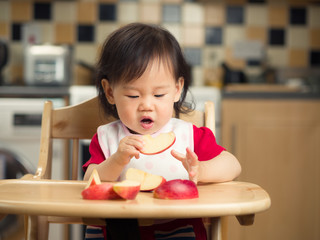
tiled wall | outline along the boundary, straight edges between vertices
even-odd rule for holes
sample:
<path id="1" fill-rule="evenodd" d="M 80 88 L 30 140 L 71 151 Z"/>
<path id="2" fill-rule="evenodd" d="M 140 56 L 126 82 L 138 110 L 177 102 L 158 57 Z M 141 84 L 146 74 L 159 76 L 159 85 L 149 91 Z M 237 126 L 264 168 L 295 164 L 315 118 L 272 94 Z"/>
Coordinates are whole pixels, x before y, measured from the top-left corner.
<path id="1" fill-rule="evenodd" d="M 0 0 L 0 37 L 8 41 L 10 45 L 10 62 L 5 71 L 6 78 L 13 82 L 20 82 L 23 77 L 23 36 L 22 31 L 24 24 L 31 24 L 40 30 L 40 41 L 58 44 L 71 44 L 74 48 L 74 59 L 94 63 L 100 45 L 108 34 L 123 24 L 134 22 L 143 22 L 163 25 L 177 38 L 183 48 L 188 61 L 193 67 L 194 80 L 196 85 L 202 85 L 206 81 L 216 81 L 219 76 L 218 68 L 223 61 L 227 62 L 231 67 L 248 70 L 253 66 L 260 66 L 261 62 L 250 59 L 235 58 L 234 48 L 236 41 L 252 40 L 261 42 L 265 48 L 266 61 L 270 66 L 283 68 L 285 67 L 304 68 L 320 66 L 320 7 L 319 3 L 308 4 L 306 0 L 277 1 L 269 0 L 201 0 L 197 1 L 187 0 L 86 0 L 79 1 L 17 0 L 7 1 Z M 80 77 L 81 73 L 77 67 L 74 82 Z"/>

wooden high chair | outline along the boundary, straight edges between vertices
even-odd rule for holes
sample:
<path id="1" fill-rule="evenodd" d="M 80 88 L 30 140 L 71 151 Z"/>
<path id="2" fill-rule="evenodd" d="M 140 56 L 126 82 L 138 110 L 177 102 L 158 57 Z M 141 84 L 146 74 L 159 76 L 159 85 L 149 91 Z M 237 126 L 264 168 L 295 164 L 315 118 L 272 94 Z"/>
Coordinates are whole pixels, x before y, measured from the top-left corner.
<path id="1" fill-rule="evenodd" d="M 65 160 L 64 165 L 68 173 L 69 165 L 71 160 L 71 176 L 65 176 L 65 179 L 78 180 L 79 161 L 78 157 L 79 147 L 79 140 L 84 139 L 91 139 L 96 132 L 98 126 L 115 120 L 112 116 L 106 117 L 104 112 L 99 103 L 96 97 L 76 105 L 53 109 L 53 105 L 51 101 L 45 101 L 42 119 L 40 151 L 39 160 L 36 172 L 34 176 L 28 175 L 23 179 L 51 179 L 52 161 L 52 144 L 54 139 L 63 139 L 72 141 L 72 156 L 70 161 L 68 154 Z M 48 235 L 49 223 L 77 224 L 96 225 L 105 225 L 104 221 L 97 219 L 69 218 L 65 217 L 43 216 L 38 217 L 34 216 L 26 216 L 25 221 L 25 235 L 26 239 L 47 239 Z M 191 122 L 198 127 L 205 126 L 209 128 L 215 133 L 215 115 L 213 102 L 206 102 L 204 111 L 194 111 L 188 114 L 181 114 L 180 119 Z M 214 225 L 212 231 L 215 231 Z"/>

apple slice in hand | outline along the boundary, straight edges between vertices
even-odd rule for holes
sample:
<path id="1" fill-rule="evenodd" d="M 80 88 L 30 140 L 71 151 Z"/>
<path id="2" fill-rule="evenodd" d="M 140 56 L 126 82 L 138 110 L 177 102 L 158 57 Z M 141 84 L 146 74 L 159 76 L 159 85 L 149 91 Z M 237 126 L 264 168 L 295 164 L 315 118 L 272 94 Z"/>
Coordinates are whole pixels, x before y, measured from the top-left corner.
<path id="1" fill-rule="evenodd" d="M 163 152 L 174 144 L 176 138 L 174 133 L 172 132 L 168 132 L 170 133 L 162 133 L 155 137 L 153 137 L 150 135 L 144 135 L 142 136 L 145 143 L 145 144 L 141 152 L 142 153 L 146 155 L 151 155 Z"/>
<path id="2" fill-rule="evenodd" d="M 98 173 L 96 169 L 93 169 L 93 170 L 88 181 L 86 186 L 85 189 L 90 187 L 91 186 L 99 184 L 101 184 L 101 181 Z"/>
<path id="3" fill-rule="evenodd" d="M 139 182 L 141 184 L 140 189 L 142 191 L 151 191 L 155 189 L 165 182 L 166 182 L 166 179 L 163 177 L 159 175 L 156 175 L 148 173 L 139 169 L 131 168 L 129 168 L 126 173 L 126 179 Z"/>
<path id="4" fill-rule="evenodd" d="M 96 200 L 105 200 L 120 199 L 120 196 L 114 191 L 112 183 L 103 183 L 99 184 L 93 185 L 85 189 L 81 192 L 83 199 Z"/>
<path id="5" fill-rule="evenodd" d="M 198 190 L 196 185 L 193 181 L 187 180 L 178 179 L 174 179 L 166 182 L 154 190 L 154 197 L 160 199 L 190 199 L 197 198 L 199 197 Z"/>
<path id="6" fill-rule="evenodd" d="M 140 183 L 136 181 L 126 180 L 113 184 L 113 190 L 122 198 L 124 199 L 131 200 L 135 199 L 140 190 Z"/>

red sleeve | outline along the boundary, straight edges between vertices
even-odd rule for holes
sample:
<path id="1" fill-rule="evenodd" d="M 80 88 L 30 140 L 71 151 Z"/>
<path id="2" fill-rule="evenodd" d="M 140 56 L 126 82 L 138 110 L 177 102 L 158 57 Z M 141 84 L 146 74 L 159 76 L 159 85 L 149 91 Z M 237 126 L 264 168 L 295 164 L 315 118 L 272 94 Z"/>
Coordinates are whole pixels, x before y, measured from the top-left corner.
<path id="1" fill-rule="evenodd" d="M 96 133 L 93 137 L 89 146 L 89 150 L 91 157 L 82 167 L 84 172 L 86 171 L 87 167 L 91 164 L 99 164 L 105 160 L 105 157 L 101 148 L 98 141 L 98 137 Z"/>
<path id="2" fill-rule="evenodd" d="M 193 125 L 194 139 L 194 152 L 197 154 L 199 161 L 204 161 L 209 160 L 215 157 L 221 153 L 221 152 L 226 149 L 217 144 L 216 140 L 214 135 L 210 129 L 205 127 L 201 127 L 199 128 Z"/>

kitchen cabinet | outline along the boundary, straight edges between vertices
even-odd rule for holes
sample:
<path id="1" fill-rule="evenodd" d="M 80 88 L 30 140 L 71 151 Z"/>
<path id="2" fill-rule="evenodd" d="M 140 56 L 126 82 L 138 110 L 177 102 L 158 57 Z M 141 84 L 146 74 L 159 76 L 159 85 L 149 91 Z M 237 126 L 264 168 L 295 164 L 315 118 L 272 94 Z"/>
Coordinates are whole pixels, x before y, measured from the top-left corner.
<path id="1" fill-rule="evenodd" d="M 234 98 L 230 97 L 222 100 L 222 145 L 235 155 L 239 160 L 242 166 L 242 172 L 237 180 L 253 182 L 266 189 L 271 198 L 271 208 L 264 212 L 256 215 L 255 222 L 252 226 L 240 226 L 235 218 L 228 217 L 228 240 L 299 240 L 303 239 L 314 240 L 320 239 L 320 118 L 320 99 L 292 99 L 244 98 Z"/>

